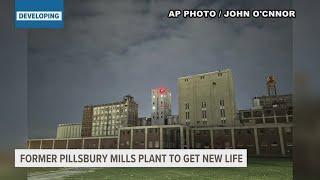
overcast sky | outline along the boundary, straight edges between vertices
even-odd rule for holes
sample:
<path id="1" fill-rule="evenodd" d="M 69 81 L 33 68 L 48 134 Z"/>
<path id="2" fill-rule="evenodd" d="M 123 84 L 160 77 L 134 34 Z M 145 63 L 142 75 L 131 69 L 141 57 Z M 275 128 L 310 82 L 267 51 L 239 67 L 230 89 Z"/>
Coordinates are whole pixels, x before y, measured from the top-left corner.
<path id="1" fill-rule="evenodd" d="M 8 0 L 0 2 L 0 84 L 0 114 L 1 116 L 0 121 L 1 125 L 0 146 L 0 156 L 3 157 L 3 151 L 11 150 L 14 148 L 21 148 L 25 147 L 25 141 L 27 137 L 27 102 L 27 34 L 25 30 L 15 30 L 13 18 L 14 4 Z"/>
<path id="2" fill-rule="evenodd" d="M 276 75 L 278 82 L 278 92 L 285 94 L 292 92 L 292 24 L 290 19 L 245 19 L 241 20 L 205 19 L 168 19 L 167 15 L 170 9 L 229 9 L 233 8 L 244 9 L 258 8 L 273 9 L 287 9 L 291 7 L 289 1 L 280 1 L 274 0 L 262 3 L 252 0 L 233 1 L 185 0 L 168 1 L 130 0 L 119 1 L 115 0 L 93 0 L 89 1 L 75 0 L 70 1 L 65 0 L 65 28 L 60 30 L 35 30 L 29 31 L 28 38 L 28 106 L 29 136 L 33 138 L 55 136 L 57 123 L 81 122 L 83 105 L 92 104 L 98 104 L 121 100 L 124 95 L 131 94 L 139 104 L 139 116 L 148 116 L 151 111 L 151 88 L 163 86 L 171 89 L 173 96 L 173 113 L 178 114 L 177 97 L 177 77 L 229 68 L 233 71 L 236 90 L 236 103 L 238 109 L 251 107 L 251 97 L 265 94 L 265 77 L 270 74 Z"/>

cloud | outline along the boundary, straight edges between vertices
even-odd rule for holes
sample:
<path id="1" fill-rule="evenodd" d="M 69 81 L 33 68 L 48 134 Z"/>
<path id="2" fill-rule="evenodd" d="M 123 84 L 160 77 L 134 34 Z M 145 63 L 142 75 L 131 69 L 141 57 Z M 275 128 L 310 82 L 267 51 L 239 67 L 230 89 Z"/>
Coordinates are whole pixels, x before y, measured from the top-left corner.
<path id="1" fill-rule="evenodd" d="M 201 1 L 195 0 L 181 1 L 111 1 L 97 0 L 93 1 L 66 1 L 65 30 L 32 30 L 29 34 L 29 112 L 32 132 L 31 136 L 38 137 L 44 134 L 51 136 L 55 134 L 55 127 L 58 122 L 81 122 L 82 107 L 87 104 L 95 104 L 121 100 L 123 95 L 130 94 L 134 96 L 139 104 L 139 115 L 144 116 L 149 115 L 151 109 L 150 88 L 161 86 L 166 86 L 173 91 L 173 112 L 178 114 L 177 99 L 177 78 L 186 75 L 216 70 L 226 68 L 231 68 L 235 77 L 237 103 L 239 108 L 250 107 L 250 97 L 264 94 L 264 78 L 269 74 L 274 74 L 278 77 L 280 92 L 287 93 L 291 92 L 291 57 L 292 52 L 291 47 L 291 22 L 287 20 L 273 20 L 249 19 L 245 20 L 197 19 L 170 19 L 166 18 L 169 9 L 188 9 L 242 7 L 252 8 L 257 7 L 287 7 L 287 1 L 280 2 L 274 1 L 262 5 L 254 1 Z"/>

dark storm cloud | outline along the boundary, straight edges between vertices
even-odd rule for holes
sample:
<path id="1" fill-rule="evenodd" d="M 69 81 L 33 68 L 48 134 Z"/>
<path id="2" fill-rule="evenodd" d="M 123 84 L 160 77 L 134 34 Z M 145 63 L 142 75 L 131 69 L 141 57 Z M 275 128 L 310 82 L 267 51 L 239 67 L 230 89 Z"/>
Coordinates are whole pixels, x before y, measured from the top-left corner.
<path id="1" fill-rule="evenodd" d="M 278 77 L 280 93 L 291 93 L 291 59 L 292 29 L 290 20 L 226 20 L 204 19 L 166 19 L 169 9 L 210 9 L 234 7 L 259 8 L 265 7 L 272 8 L 290 7 L 288 2 L 269 1 L 263 4 L 259 4 L 255 1 L 201 1 L 197 0 L 179 1 L 112 1 L 96 0 L 94 1 L 65 1 L 66 10 L 65 29 L 61 30 L 32 30 L 29 35 L 29 55 L 28 60 L 29 74 L 29 113 L 30 133 L 31 137 L 54 136 L 57 123 L 68 122 L 81 122 L 83 105 L 103 103 L 121 100 L 122 96 L 129 94 L 133 95 L 139 104 L 139 112 L 140 116 L 150 115 L 150 94 L 151 88 L 162 86 L 170 88 L 173 93 L 173 112 L 177 114 L 177 77 L 227 68 L 232 68 L 236 87 L 236 100 L 239 108 L 246 108 L 250 106 L 250 97 L 265 94 L 265 76 L 273 74 Z"/>

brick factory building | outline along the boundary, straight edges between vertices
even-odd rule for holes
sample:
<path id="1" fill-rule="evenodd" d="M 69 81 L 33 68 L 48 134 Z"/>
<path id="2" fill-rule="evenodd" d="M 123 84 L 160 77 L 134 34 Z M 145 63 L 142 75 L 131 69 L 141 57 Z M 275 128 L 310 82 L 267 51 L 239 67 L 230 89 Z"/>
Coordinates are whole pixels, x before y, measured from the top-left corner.
<path id="1" fill-rule="evenodd" d="M 119 128 L 123 127 L 127 127 L 134 126 L 134 124 L 138 119 L 138 104 L 135 102 L 133 96 L 128 95 L 124 97 L 122 101 L 105 104 L 94 105 L 84 106 L 82 125 L 82 134 L 81 132 L 82 137 L 108 136 L 116 136 Z"/>
<path id="2" fill-rule="evenodd" d="M 293 145 L 292 138 L 292 123 L 272 123 L 270 124 L 265 124 L 250 126 L 224 127 L 204 127 L 192 128 L 180 125 L 166 125 L 146 126 L 128 127 L 120 128 L 118 136 L 93 137 L 81 138 L 49 139 L 31 139 L 27 141 L 27 147 L 31 149 L 118 149 L 190 149 L 233 149 L 238 148 L 247 150 L 249 156 L 292 156 L 292 149 Z"/>
<path id="3" fill-rule="evenodd" d="M 276 82 L 273 76 L 267 78 L 267 95 L 253 98 L 253 106 L 249 109 L 236 111 L 235 107 L 233 78 L 231 71 L 228 69 L 223 71 L 219 71 L 183 77 L 178 79 L 179 103 L 179 116 L 175 116 L 171 115 L 171 92 L 167 91 L 170 95 L 170 111 L 164 119 L 150 118 L 137 118 L 138 106 L 134 101 L 132 96 L 125 96 L 122 102 L 91 106 L 84 106 L 81 137 L 77 138 L 45 139 L 28 139 L 27 144 L 28 148 L 41 149 L 117 149 L 211 149 L 228 149 L 232 148 L 247 149 L 248 156 L 292 156 L 293 140 L 292 142 L 293 120 L 293 114 L 292 95 L 278 95 L 276 89 Z M 161 115 L 162 109 L 153 106 L 158 106 L 164 103 L 164 92 L 159 89 L 154 89 L 152 92 L 152 116 Z M 156 125 L 151 123 L 156 121 Z"/>

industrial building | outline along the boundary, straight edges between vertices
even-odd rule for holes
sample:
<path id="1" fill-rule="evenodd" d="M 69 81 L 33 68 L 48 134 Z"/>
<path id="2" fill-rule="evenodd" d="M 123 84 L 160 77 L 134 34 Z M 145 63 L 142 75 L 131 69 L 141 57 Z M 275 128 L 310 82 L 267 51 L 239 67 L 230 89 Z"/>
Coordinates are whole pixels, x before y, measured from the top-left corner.
<path id="1" fill-rule="evenodd" d="M 267 78 L 266 87 L 267 91 L 267 95 L 252 98 L 252 108 L 245 110 L 238 110 L 238 116 L 239 122 L 244 125 L 267 124 L 274 123 L 272 124 L 283 123 L 292 123 L 293 119 L 293 105 L 292 98 L 293 98 L 291 94 L 279 95 L 277 93 L 276 80 L 274 76 L 268 76 Z"/>
<path id="2" fill-rule="evenodd" d="M 134 124 L 138 119 L 138 104 L 135 102 L 133 96 L 128 95 L 124 97 L 122 101 L 105 104 L 94 105 L 84 106 L 83 116 L 82 127 L 83 125 L 82 132 L 82 137 L 87 137 L 108 136 L 116 136 L 119 128 L 123 127 L 127 127 L 134 126 Z"/>
<path id="3" fill-rule="evenodd" d="M 152 114 L 151 112 L 152 125 L 167 125 L 168 123 L 168 116 L 170 116 L 172 112 L 171 105 L 172 99 L 170 90 L 167 88 L 166 88 L 160 87 L 162 88 L 158 88 L 152 89 L 151 97 L 152 101 Z"/>
<path id="4" fill-rule="evenodd" d="M 248 155 L 255 156 L 291 156 L 293 144 L 292 137 L 292 123 L 279 123 L 277 124 L 266 124 L 246 126 L 224 127 L 190 127 L 179 125 L 153 126 L 126 127 L 120 128 L 120 132 L 118 138 L 118 148 L 121 149 L 195 149 L 234 149 L 236 148 L 248 150 Z"/>
<path id="5" fill-rule="evenodd" d="M 111 136 L 107 136 L 103 137 L 98 137 L 68 138 L 56 139 L 52 138 L 40 139 L 31 139 L 27 141 L 27 145 L 28 149 L 116 149 L 117 147 L 117 137 Z"/>
<path id="6" fill-rule="evenodd" d="M 99 105 L 84 106 L 81 137 L 75 138 L 66 138 L 60 130 L 56 139 L 31 139 L 27 141 L 28 148 L 35 149 L 117 149 L 197 149 L 227 149 L 232 148 L 247 149 L 248 156 L 292 156 L 293 143 L 292 139 L 293 123 L 293 112 L 292 95 L 278 95 L 275 77 L 271 76 L 267 77 L 267 95 L 252 98 L 252 108 L 236 111 L 235 106 L 233 80 L 231 70 L 226 70 L 200 74 L 178 78 L 179 104 L 179 115 L 171 115 L 171 91 L 166 88 L 157 88 L 152 90 L 152 110 L 151 117 L 137 118 L 138 107 L 132 96 L 125 96 L 122 102 Z"/>
<path id="7" fill-rule="evenodd" d="M 293 108 L 292 106 L 288 106 L 286 107 L 279 107 L 269 108 L 255 109 L 255 108 L 244 110 L 239 110 L 238 115 L 239 122 L 244 125 L 265 124 L 275 123 L 273 124 L 282 123 L 292 123 L 293 121 Z"/>
<path id="8" fill-rule="evenodd" d="M 27 147 L 31 149 L 118 149 L 189 149 L 233 149 L 238 148 L 247 150 L 249 156 L 292 156 L 293 141 L 292 140 L 292 123 L 279 123 L 275 124 L 264 124 L 247 126 L 225 127 L 200 127 L 190 128 L 186 126 L 178 125 L 143 126 L 131 127 L 126 127 L 120 128 L 118 136 L 93 137 L 81 138 L 49 139 L 31 139 L 27 141 Z"/>
<path id="9" fill-rule="evenodd" d="M 292 156 L 293 143 L 292 136 L 293 126 L 292 122 L 293 118 L 293 112 L 292 95 L 276 95 L 276 82 L 274 77 L 271 88 L 267 77 L 267 95 L 253 98 L 253 107 L 247 110 L 240 110 L 234 118 L 235 124 L 222 126 L 220 124 L 216 125 L 196 125 L 180 123 L 182 125 L 151 126 L 129 127 L 120 128 L 120 132 L 118 138 L 118 148 L 123 149 L 131 148 L 136 149 L 142 148 L 147 149 L 152 148 L 168 149 L 172 148 L 193 149 L 230 149 L 238 148 L 247 150 L 249 156 Z M 201 89 L 202 85 L 195 87 L 200 83 L 196 83 L 191 86 L 195 89 Z M 231 85 L 223 88 L 228 92 L 230 90 Z M 222 100 L 223 93 L 215 97 Z M 181 99 L 183 104 L 185 103 L 184 99 L 179 96 L 179 105 Z M 191 98 L 199 102 L 197 99 L 201 99 L 201 94 L 199 97 Z M 201 116 L 196 119 L 201 119 Z M 191 76 L 194 78 L 198 76 Z M 196 103 L 192 105 L 194 107 Z M 208 101 L 206 102 L 213 103 Z"/>
<path id="10" fill-rule="evenodd" d="M 151 124 L 151 117 L 142 117 L 138 118 L 138 119 L 134 124 L 134 126 L 150 126 Z"/>
<path id="11" fill-rule="evenodd" d="M 137 119 L 139 120 L 135 122 L 134 125 L 135 126 L 151 126 L 152 124 L 152 118 L 150 117 L 141 117 Z M 180 124 L 179 121 L 179 116 L 177 115 L 168 115 L 166 119 L 167 125 L 173 125 Z"/>
<path id="12" fill-rule="evenodd" d="M 58 124 L 57 128 L 57 132 L 56 139 L 71 138 L 77 138 L 81 137 L 81 124 L 79 123 L 72 123 L 68 124 Z"/>
<path id="13" fill-rule="evenodd" d="M 235 101 L 234 84 L 231 69 L 226 69 L 226 70 L 193 75 L 178 78 L 179 107 L 179 113 L 180 123 L 184 125 L 191 126 L 236 126 L 235 117 L 236 114 Z"/>
<path id="14" fill-rule="evenodd" d="M 171 115 L 169 116 L 168 117 L 168 125 L 173 125 L 180 124 L 179 117 L 179 115 Z"/>

